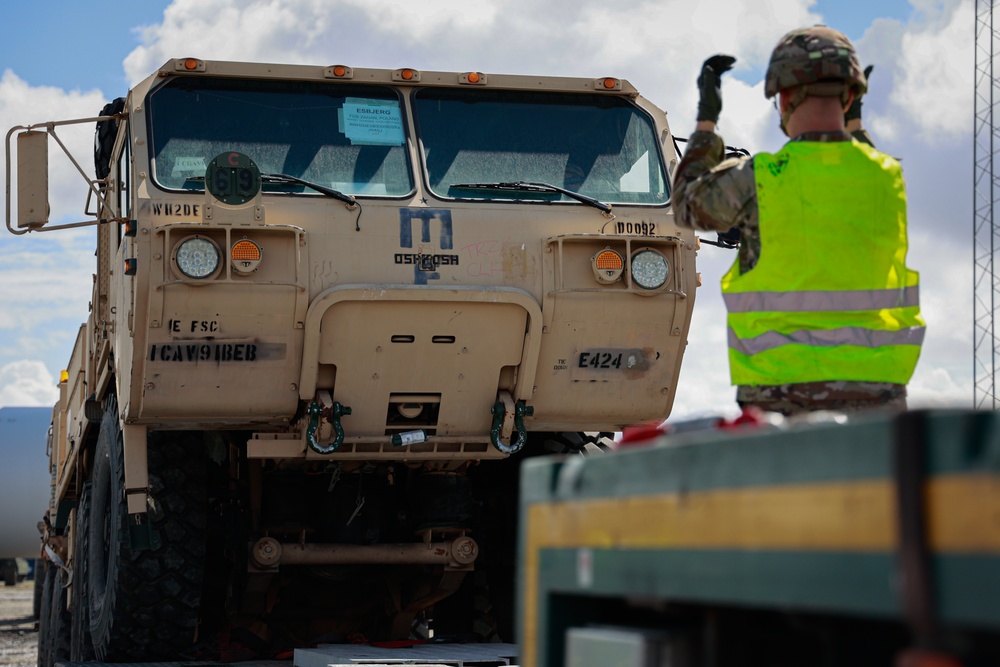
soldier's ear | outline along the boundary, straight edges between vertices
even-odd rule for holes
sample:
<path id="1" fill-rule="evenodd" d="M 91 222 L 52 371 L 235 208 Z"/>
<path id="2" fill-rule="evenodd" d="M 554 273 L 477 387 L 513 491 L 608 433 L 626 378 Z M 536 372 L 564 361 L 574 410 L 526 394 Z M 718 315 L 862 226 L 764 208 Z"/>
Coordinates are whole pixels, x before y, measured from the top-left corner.
<path id="1" fill-rule="evenodd" d="M 791 98 L 791 94 L 789 89 L 783 89 L 778 92 L 778 112 L 784 114 L 787 108 L 790 103 Z"/>
<path id="2" fill-rule="evenodd" d="M 853 103 L 857 96 L 855 89 L 849 89 L 845 95 L 842 99 L 843 105 L 843 111 L 846 113 Z"/>

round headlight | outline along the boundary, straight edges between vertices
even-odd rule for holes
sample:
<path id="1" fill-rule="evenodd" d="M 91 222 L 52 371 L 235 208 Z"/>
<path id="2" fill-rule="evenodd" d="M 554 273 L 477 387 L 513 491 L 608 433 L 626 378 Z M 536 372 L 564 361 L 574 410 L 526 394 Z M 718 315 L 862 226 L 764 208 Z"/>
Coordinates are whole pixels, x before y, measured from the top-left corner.
<path id="1" fill-rule="evenodd" d="M 651 290 L 660 288 L 666 283 L 669 277 L 669 266 L 665 257 L 656 251 L 646 249 L 638 252 L 632 256 L 631 265 L 631 272 L 632 280 L 642 288 Z"/>
<path id="2" fill-rule="evenodd" d="M 220 266 L 220 254 L 218 248 L 211 240 L 201 237 L 191 237 L 181 242 L 177 248 L 175 256 L 177 267 L 185 276 L 196 279 L 206 278 L 214 274 Z"/>

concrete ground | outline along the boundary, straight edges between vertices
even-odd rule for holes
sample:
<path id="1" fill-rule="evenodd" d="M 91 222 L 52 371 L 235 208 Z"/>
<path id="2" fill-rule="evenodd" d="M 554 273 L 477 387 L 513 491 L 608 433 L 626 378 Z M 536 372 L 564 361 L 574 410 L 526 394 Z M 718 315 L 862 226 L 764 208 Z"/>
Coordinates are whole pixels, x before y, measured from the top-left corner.
<path id="1" fill-rule="evenodd" d="M 25 581 L 12 587 L 3 586 L 0 582 L 0 667 L 35 667 L 37 660 L 37 634 L 32 611 L 34 581 Z"/>

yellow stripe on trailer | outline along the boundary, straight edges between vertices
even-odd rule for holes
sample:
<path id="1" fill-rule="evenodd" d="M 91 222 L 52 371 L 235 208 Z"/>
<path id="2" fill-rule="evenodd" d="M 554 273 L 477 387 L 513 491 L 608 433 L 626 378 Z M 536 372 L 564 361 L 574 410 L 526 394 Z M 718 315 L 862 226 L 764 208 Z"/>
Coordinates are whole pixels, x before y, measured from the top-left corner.
<path id="1" fill-rule="evenodd" d="M 636 550 L 647 549 L 867 553 L 894 553 L 898 548 L 897 507 L 895 482 L 885 478 L 850 482 L 796 484 L 574 500 L 531 504 L 527 509 L 522 646 L 522 657 L 525 667 L 533 666 L 538 646 L 539 560 L 543 549 L 582 548 Z M 1000 555 L 1000 476 L 988 474 L 955 474 L 934 477 L 925 483 L 929 547 L 935 553 Z"/>

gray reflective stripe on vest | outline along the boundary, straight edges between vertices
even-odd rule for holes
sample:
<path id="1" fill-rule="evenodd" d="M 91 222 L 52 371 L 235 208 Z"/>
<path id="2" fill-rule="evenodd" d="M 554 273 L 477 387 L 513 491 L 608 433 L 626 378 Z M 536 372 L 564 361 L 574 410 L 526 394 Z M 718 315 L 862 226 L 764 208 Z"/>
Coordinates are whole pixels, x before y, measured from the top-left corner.
<path id="1" fill-rule="evenodd" d="M 873 348 L 895 345 L 922 345 L 925 331 L 925 326 L 917 326 L 894 331 L 873 330 L 860 327 L 847 327 L 825 330 L 801 330 L 785 334 L 771 331 L 752 338 L 739 339 L 732 328 L 728 328 L 728 343 L 730 348 L 747 355 L 757 354 L 789 344 L 798 344 L 816 347 L 833 347 L 845 345 Z"/>
<path id="2" fill-rule="evenodd" d="M 904 288 L 868 290 L 766 292 L 724 293 L 723 297 L 728 311 L 732 313 L 761 312 L 836 312 L 890 309 L 919 306 L 919 289 L 917 285 Z"/>

